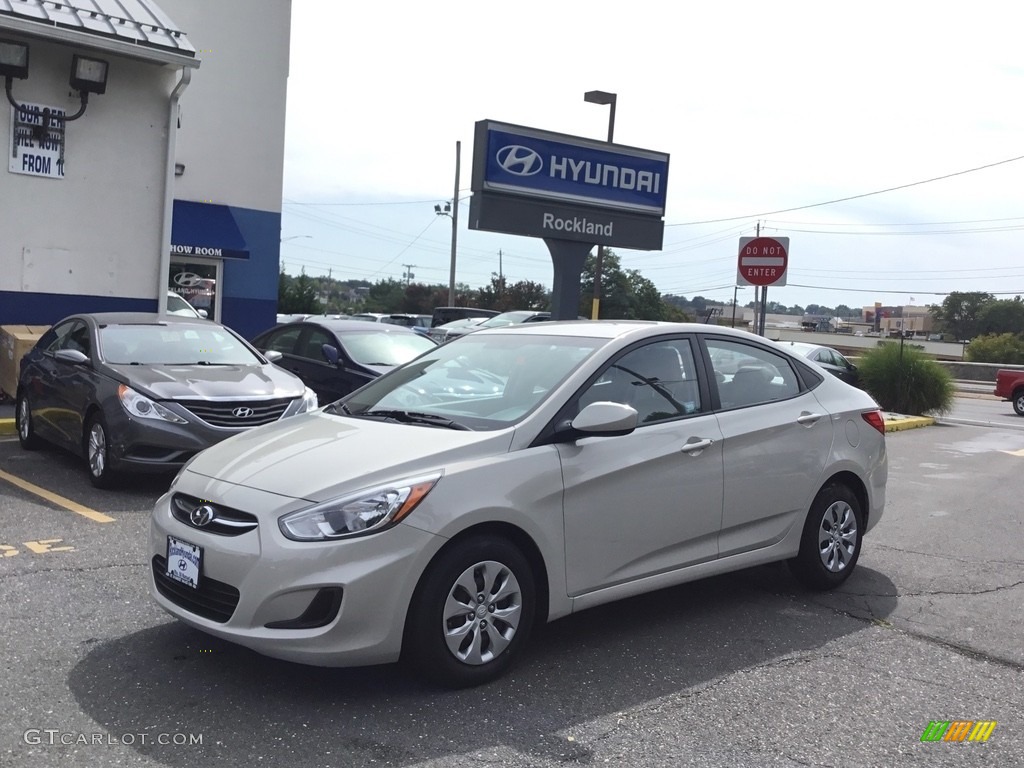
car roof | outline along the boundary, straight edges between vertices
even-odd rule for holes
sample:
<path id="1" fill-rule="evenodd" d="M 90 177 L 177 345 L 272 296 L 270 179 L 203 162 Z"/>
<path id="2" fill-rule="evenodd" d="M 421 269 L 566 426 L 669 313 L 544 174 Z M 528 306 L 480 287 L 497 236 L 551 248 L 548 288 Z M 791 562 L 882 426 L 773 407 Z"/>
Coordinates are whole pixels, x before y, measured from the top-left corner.
<path id="1" fill-rule="evenodd" d="M 58 324 L 74 318 L 90 320 L 98 325 L 107 325 L 130 324 L 138 325 L 145 324 L 179 324 L 190 325 L 201 324 L 205 325 L 216 324 L 209 320 L 197 317 L 193 317 L 145 312 L 102 312 L 98 313 L 81 313 L 61 319 Z"/>
<path id="2" fill-rule="evenodd" d="M 768 339 L 753 334 L 747 331 L 728 327 L 698 323 L 677 323 L 661 321 L 631 320 L 565 320 L 509 325 L 496 327 L 482 328 L 472 334 L 527 334 L 533 336 L 569 336 L 612 339 L 627 336 L 642 338 L 669 332 L 710 334 L 733 337 L 747 340 L 754 339 L 768 344 Z"/>
<path id="3" fill-rule="evenodd" d="M 369 323 L 365 321 L 315 316 L 299 322 L 288 323 L 287 326 L 318 325 L 337 332 L 384 333 L 402 333 L 411 334 L 422 337 L 422 335 L 404 326 L 382 323 Z"/>
<path id="4" fill-rule="evenodd" d="M 777 343 L 781 345 L 804 353 L 824 349 L 835 351 L 833 348 L 818 344 L 814 344 L 809 342 L 787 341 L 778 341 Z"/>

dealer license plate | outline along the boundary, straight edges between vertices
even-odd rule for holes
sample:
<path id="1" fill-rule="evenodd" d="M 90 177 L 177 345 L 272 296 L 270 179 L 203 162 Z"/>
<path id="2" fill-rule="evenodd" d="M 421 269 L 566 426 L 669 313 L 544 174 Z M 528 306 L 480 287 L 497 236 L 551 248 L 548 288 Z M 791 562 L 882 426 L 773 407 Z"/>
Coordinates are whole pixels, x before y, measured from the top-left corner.
<path id="1" fill-rule="evenodd" d="M 201 568 L 202 554 L 201 547 L 168 535 L 167 548 L 167 567 L 166 574 L 168 578 L 193 588 L 198 588 Z"/>

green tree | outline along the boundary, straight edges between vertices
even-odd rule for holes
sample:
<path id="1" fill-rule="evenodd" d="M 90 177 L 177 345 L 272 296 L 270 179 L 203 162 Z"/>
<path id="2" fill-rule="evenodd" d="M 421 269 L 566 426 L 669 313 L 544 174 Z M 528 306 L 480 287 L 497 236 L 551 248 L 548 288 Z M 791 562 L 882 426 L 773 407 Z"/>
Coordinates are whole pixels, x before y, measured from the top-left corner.
<path id="1" fill-rule="evenodd" d="M 995 300 L 992 294 L 980 292 L 952 292 L 944 299 L 941 305 L 931 307 L 929 311 L 935 319 L 946 331 L 954 334 L 958 340 L 971 340 L 978 332 L 978 322 L 984 307 Z"/>
<path id="2" fill-rule="evenodd" d="M 319 300 L 317 284 L 303 269 L 298 278 L 292 278 L 284 273 L 280 273 L 279 282 L 278 312 L 286 314 L 321 314 L 323 309 Z"/>
<path id="3" fill-rule="evenodd" d="M 1024 364 L 1024 335 L 1008 333 L 983 335 L 975 337 L 966 348 L 966 359 L 971 362 L 995 363 L 1009 365 L 1017 365 Z"/>
<path id="4" fill-rule="evenodd" d="M 977 330 L 978 334 L 1017 334 L 1024 333 L 1024 301 L 1018 296 L 1011 300 L 996 300 L 984 305 L 979 312 Z"/>

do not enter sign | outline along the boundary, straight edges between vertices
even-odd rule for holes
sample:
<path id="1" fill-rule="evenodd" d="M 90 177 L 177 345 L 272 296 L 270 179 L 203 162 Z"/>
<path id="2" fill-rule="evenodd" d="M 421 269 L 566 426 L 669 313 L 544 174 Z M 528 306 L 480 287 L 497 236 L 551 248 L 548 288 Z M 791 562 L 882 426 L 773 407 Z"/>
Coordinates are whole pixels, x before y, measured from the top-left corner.
<path id="1" fill-rule="evenodd" d="M 786 286 L 786 274 L 788 259 L 789 237 L 772 238 L 764 237 L 740 237 L 737 280 L 738 285 L 770 286 Z"/>

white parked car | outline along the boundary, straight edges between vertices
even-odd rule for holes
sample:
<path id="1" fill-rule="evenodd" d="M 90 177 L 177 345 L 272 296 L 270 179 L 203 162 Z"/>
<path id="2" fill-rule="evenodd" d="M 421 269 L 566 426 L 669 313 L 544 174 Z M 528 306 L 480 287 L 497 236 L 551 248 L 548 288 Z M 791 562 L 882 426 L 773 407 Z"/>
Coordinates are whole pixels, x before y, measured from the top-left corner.
<path id="1" fill-rule="evenodd" d="M 844 583 L 856 566 L 864 537 L 884 514 L 887 463 L 883 415 L 872 398 L 771 342 L 745 332 L 710 325 L 617 321 L 529 323 L 475 332 L 425 353 L 325 408 L 233 437 L 200 453 L 180 473 L 152 511 L 150 592 L 161 607 L 188 624 L 270 656 L 319 666 L 364 665 L 402 660 L 441 684 L 467 687 L 494 679 L 520 655 L 534 625 L 621 598 L 767 562 L 784 561 L 807 587 L 823 590 Z M 449 397 L 450 384 L 468 379 L 494 383 Z M 745 363 L 719 372 L 715 360 Z"/>

